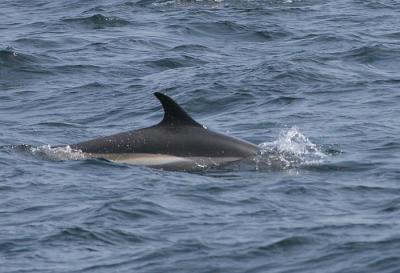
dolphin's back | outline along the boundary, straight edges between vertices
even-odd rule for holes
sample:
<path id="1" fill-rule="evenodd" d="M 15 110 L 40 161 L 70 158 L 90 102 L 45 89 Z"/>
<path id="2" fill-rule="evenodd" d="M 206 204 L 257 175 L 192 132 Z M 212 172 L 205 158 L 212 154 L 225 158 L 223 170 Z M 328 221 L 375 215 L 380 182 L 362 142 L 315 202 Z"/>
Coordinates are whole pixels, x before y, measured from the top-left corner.
<path id="1" fill-rule="evenodd" d="M 256 146 L 248 142 L 215 132 L 207 129 L 197 122 L 188 114 L 174 101 L 169 97 L 160 93 L 154 93 L 160 101 L 164 109 L 164 119 L 158 124 L 150 127 L 99 138 L 71 145 L 69 146 L 73 149 L 82 151 L 92 157 L 99 157 L 118 162 L 123 162 L 132 164 L 184 169 L 199 165 L 221 164 L 234 161 L 256 155 L 258 150 Z"/>
<path id="2" fill-rule="evenodd" d="M 245 141 L 241 140 L 200 127 L 194 126 L 179 126 L 181 127 L 172 126 L 156 125 L 156 126 L 118 134 L 71 145 L 71 148 L 79 150 L 86 153 L 135 153 L 162 154 L 186 157 L 196 156 L 207 157 L 248 157 L 257 153 L 257 146 Z"/>

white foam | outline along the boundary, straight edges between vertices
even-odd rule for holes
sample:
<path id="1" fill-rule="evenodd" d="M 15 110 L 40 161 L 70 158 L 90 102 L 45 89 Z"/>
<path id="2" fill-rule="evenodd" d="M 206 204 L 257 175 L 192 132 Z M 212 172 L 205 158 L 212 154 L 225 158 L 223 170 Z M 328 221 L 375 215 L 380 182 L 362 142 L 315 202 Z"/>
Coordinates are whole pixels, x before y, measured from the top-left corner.
<path id="1" fill-rule="evenodd" d="M 50 145 L 46 145 L 42 146 L 34 147 L 36 146 L 29 147 L 32 154 L 40 156 L 45 158 L 48 160 L 55 160 L 53 161 L 62 160 L 79 160 L 87 158 L 80 150 L 76 150 L 72 149 L 69 145 L 60 147 L 52 147 Z"/>
<path id="2" fill-rule="evenodd" d="M 320 164 L 327 156 L 316 144 L 312 142 L 303 134 L 300 131 L 296 126 L 291 128 L 282 130 L 276 140 L 272 142 L 266 142 L 259 144 L 260 150 L 260 154 L 256 159 L 256 164 L 267 164 L 267 166 L 271 166 L 285 168 L 295 167 L 303 165 Z"/>

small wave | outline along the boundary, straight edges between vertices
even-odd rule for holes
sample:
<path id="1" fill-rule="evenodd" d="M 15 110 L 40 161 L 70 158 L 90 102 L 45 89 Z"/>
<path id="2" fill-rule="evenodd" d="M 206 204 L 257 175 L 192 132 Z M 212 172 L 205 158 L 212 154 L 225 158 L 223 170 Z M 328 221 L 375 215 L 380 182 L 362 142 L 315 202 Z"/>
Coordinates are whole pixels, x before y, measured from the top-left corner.
<path id="1" fill-rule="evenodd" d="M 236 35 L 245 33 L 249 31 L 248 27 L 245 26 L 234 22 L 228 21 L 218 21 L 216 22 L 206 22 L 192 23 L 193 28 L 199 32 L 208 35 Z"/>
<path id="2" fill-rule="evenodd" d="M 196 58 L 194 58 L 187 56 L 182 56 L 184 57 L 176 58 L 165 58 L 146 62 L 147 65 L 151 67 L 163 69 L 174 69 L 184 67 L 196 66 L 197 65 L 206 63 L 206 62 Z"/>
<path id="3" fill-rule="evenodd" d="M 374 45 L 365 45 L 342 53 L 343 57 L 347 59 L 351 59 L 358 62 L 366 64 L 374 64 L 381 61 L 394 59 L 398 59 L 398 55 L 399 51 L 397 47 L 390 47 L 387 45 L 383 45 L 378 44 Z"/>
<path id="4" fill-rule="evenodd" d="M 31 63 L 35 61 L 34 57 L 30 55 L 18 52 L 14 49 L 10 47 L 5 48 L 7 49 L 0 50 L 0 66 L 19 66 Z"/>
<path id="5" fill-rule="evenodd" d="M 202 4 L 211 5 L 212 7 L 216 7 L 216 6 L 221 4 L 225 1 L 223 0 L 172 0 L 154 1 L 156 2 L 145 0 L 139 1 L 142 5 L 151 3 L 150 4 L 155 7 L 171 6 L 178 5 L 185 5 Z"/>
<path id="6" fill-rule="evenodd" d="M 98 29 L 109 27 L 121 27 L 129 24 L 129 21 L 113 16 L 105 16 L 101 14 L 96 14 L 89 17 L 75 18 L 64 19 L 65 22 L 81 24 L 82 25 L 93 28 Z"/>
<path id="7" fill-rule="evenodd" d="M 288 105 L 299 101 L 303 101 L 305 99 L 301 97 L 284 96 L 280 96 L 276 98 L 274 98 L 272 99 L 267 102 L 268 104 L 279 105 Z"/>
<path id="8" fill-rule="evenodd" d="M 322 148 L 312 142 L 304 135 L 300 131 L 297 127 L 292 127 L 292 128 L 284 130 L 279 134 L 278 139 L 272 142 L 266 142 L 259 144 L 260 150 L 260 154 L 254 159 L 256 163 L 256 169 L 259 170 L 272 168 L 285 169 L 318 164 L 322 163 L 327 157 Z"/>
<path id="9" fill-rule="evenodd" d="M 84 228 L 82 227 L 77 226 L 73 227 L 68 227 L 58 231 L 43 238 L 40 240 L 44 243 L 59 242 L 66 241 L 70 242 L 72 241 L 91 242 L 95 241 L 102 244 L 113 244 L 112 239 L 107 237 L 110 237 L 101 232 Z"/>
<path id="10" fill-rule="evenodd" d="M 269 244 L 256 247 L 251 249 L 248 254 L 253 255 L 265 255 L 265 253 L 276 252 L 281 252 L 290 250 L 290 249 L 302 247 L 306 245 L 310 244 L 314 242 L 314 239 L 309 237 L 303 236 L 288 236 L 288 237 L 280 239 L 274 242 L 269 243 Z"/>
<path id="11" fill-rule="evenodd" d="M 190 52 L 207 52 L 211 50 L 211 49 L 203 45 L 193 44 L 183 44 L 185 45 L 180 45 L 175 47 L 171 49 L 171 51 L 175 51 Z"/>
<path id="12" fill-rule="evenodd" d="M 380 212 L 385 213 L 394 213 L 394 214 L 399 212 L 400 210 L 400 198 L 396 198 L 392 200 L 391 200 L 383 205 L 381 209 L 380 208 Z M 396 192 L 392 190 L 394 189 L 388 189 L 388 191 L 394 192 Z"/>
<path id="13" fill-rule="evenodd" d="M 265 42 L 285 37 L 289 34 L 281 28 L 283 27 L 273 25 L 267 30 L 264 29 L 257 26 L 242 24 L 235 22 L 227 20 L 223 21 L 193 22 L 185 25 L 177 24 L 171 24 L 166 27 L 181 35 L 187 35 L 195 37 L 203 37 L 226 40 L 230 40 L 247 43 L 250 42 Z"/>
<path id="14" fill-rule="evenodd" d="M 56 48 L 60 46 L 60 43 L 56 42 L 56 40 L 54 40 L 43 38 L 29 38 L 23 37 L 25 38 L 20 38 L 14 41 L 14 43 L 23 47 L 36 48 L 40 49 L 47 48 L 52 49 Z"/>
<path id="15" fill-rule="evenodd" d="M 64 122 L 40 122 L 33 125 L 36 126 L 43 126 L 47 127 L 64 128 L 81 128 L 85 127 L 79 124 L 76 124 Z"/>

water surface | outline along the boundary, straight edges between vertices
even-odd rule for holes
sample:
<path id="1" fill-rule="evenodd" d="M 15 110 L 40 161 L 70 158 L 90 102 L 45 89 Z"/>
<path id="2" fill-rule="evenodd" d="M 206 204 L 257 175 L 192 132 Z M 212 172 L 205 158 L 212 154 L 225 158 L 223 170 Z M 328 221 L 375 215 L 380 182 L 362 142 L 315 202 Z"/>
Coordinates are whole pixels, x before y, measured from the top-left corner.
<path id="1" fill-rule="evenodd" d="M 400 272 L 400 174 L 399 170 L 400 60 L 400 7 L 397 1 L 385 0 L 345 1 L 292 0 L 209 1 L 155 0 L 129 1 L 1 1 L 0 6 L 0 221 L 0 272 L 331 272 Z M 85 160 L 51 149 L 48 145 L 71 144 L 97 137 L 153 125 L 162 118 L 162 109 L 153 95 L 154 91 L 162 91 L 176 99 L 197 120 L 211 129 L 245 139 L 259 145 L 263 153 L 259 160 L 196 172 L 172 172 L 113 163 L 98 159 Z"/>

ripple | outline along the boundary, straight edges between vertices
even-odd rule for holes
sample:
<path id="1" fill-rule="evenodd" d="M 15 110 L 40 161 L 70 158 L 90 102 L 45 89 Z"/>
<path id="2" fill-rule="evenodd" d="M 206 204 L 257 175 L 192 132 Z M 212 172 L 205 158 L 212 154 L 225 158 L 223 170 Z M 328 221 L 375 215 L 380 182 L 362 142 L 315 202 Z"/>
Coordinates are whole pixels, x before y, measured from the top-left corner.
<path id="1" fill-rule="evenodd" d="M 281 239 L 271 243 L 265 244 L 267 245 L 258 246 L 250 250 L 245 254 L 251 256 L 255 255 L 259 256 L 260 255 L 270 255 L 275 252 L 280 253 L 289 251 L 298 248 L 303 248 L 304 246 L 312 244 L 315 240 L 310 237 L 302 236 L 288 236 L 288 237 Z"/>
<path id="2" fill-rule="evenodd" d="M 353 173 L 368 171 L 372 170 L 380 166 L 380 164 L 376 163 L 363 162 L 355 161 L 342 161 L 340 162 L 332 162 L 321 164 L 306 166 L 305 167 L 306 169 L 314 171 L 323 172 L 355 172 Z"/>
<path id="3" fill-rule="evenodd" d="M 206 63 L 206 62 L 196 58 L 194 58 L 187 56 L 181 56 L 183 57 L 175 58 L 165 58 L 152 61 L 147 61 L 146 64 L 151 67 L 156 68 L 163 69 L 161 70 L 168 69 L 174 69 L 183 67 L 187 67 L 199 65 Z"/>
<path id="4" fill-rule="evenodd" d="M 357 250 L 362 251 L 370 249 L 375 249 L 373 248 L 381 246 L 386 247 L 392 247 L 390 246 L 396 247 L 400 242 L 400 238 L 398 237 L 391 237 L 393 238 L 388 237 L 390 238 L 379 239 L 381 240 L 360 241 L 350 241 L 338 246 L 339 249 L 344 250 L 349 250 L 353 251 Z"/>
<path id="5" fill-rule="evenodd" d="M 392 214 L 390 213 L 395 213 L 397 214 L 400 210 L 400 198 L 396 198 L 394 199 L 389 201 L 382 205 L 382 207 L 380 211 L 383 213 L 387 213 Z M 397 191 L 399 191 L 398 189 Z"/>
<path id="6" fill-rule="evenodd" d="M 72 242 L 76 241 L 85 242 L 91 242 L 95 241 L 100 243 L 110 245 L 114 244 L 113 241 L 108 238 L 104 233 L 80 227 L 74 226 L 76 227 L 70 227 L 62 229 L 56 232 L 41 239 L 42 243 L 61 244 L 64 242 Z"/>
<path id="7" fill-rule="evenodd" d="M 397 47 L 391 47 L 383 45 L 372 45 L 370 46 L 364 46 L 353 49 L 342 54 L 343 58 L 350 59 L 366 64 L 372 64 L 391 59 L 391 58 L 398 59 L 396 53 L 400 52 L 400 49 Z"/>
<path id="8" fill-rule="evenodd" d="M 378 194 L 389 193 L 396 194 L 400 192 L 400 189 L 396 189 L 383 187 L 373 186 L 358 185 L 354 185 L 352 186 L 348 186 L 340 188 L 345 191 L 357 192 L 358 194 L 369 193 Z"/>
<path id="9" fill-rule="evenodd" d="M 170 211 L 159 204 L 149 201 L 138 199 L 132 199 L 130 200 L 120 200 L 108 202 L 104 204 L 96 210 L 95 218 L 98 218 L 99 215 L 112 217 L 114 219 L 119 219 L 119 221 L 129 220 L 129 221 L 133 220 L 135 221 L 144 220 L 148 218 L 159 219 L 167 219 L 171 217 L 174 211 Z"/>
<path id="10" fill-rule="evenodd" d="M 194 44 L 186 44 L 184 45 L 180 45 L 175 47 L 170 50 L 173 51 L 180 51 L 188 53 L 199 52 L 208 52 L 212 50 L 206 46 L 202 45 Z"/>
<path id="11" fill-rule="evenodd" d="M 52 70 L 53 69 L 56 72 L 65 74 L 66 73 L 75 75 L 80 73 L 84 73 L 90 71 L 94 71 L 99 72 L 102 68 L 101 66 L 88 64 L 66 64 L 64 65 L 59 65 L 53 66 Z"/>
<path id="12" fill-rule="evenodd" d="M 178 31 L 183 34 L 188 35 L 199 37 L 199 36 L 215 38 L 220 39 L 225 39 L 238 41 L 243 42 L 265 42 L 280 38 L 286 37 L 288 34 L 287 32 L 279 28 L 275 30 L 275 26 L 268 30 L 258 29 L 254 27 L 250 27 L 230 21 L 216 21 L 214 22 L 200 22 L 192 23 L 185 25 L 176 25 L 172 24 L 168 26 L 168 29 L 173 29 L 174 31 Z"/>
<path id="13" fill-rule="evenodd" d="M 4 67 L 11 66 L 20 66 L 29 65 L 34 63 L 37 62 L 36 58 L 33 56 L 28 54 L 22 53 L 16 51 L 10 47 L 6 48 L 8 49 L 0 50 L 0 66 L 6 66 Z"/>
<path id="14" fill-rule="evenodd" d="M 380 258 L 376 258 L 372 261 L 370 261 L 367 265 L 367 267 L 372 269 L 373 270 L 383 272 L 397 272 L 400 268 L 399 266 L 400 262 L 400 258 L 397 256 L 389 256 L 391 257 Z"/>
<path id="15" fill-rule="evenodd" d="M 39 122 L 41 123 L 37 123 L 33 125 L 38 126 L 52 127 L 56 128 L 84 128 L 83 126 L 79 124 L 75 124 L 63 122 Z"/>
<path id="16" fill-rule="evenodd" d="M 391 151 L 400 150 L 400 142 L 389 141 L 391 142 L 387 142 L 381 145 L 380 147 L 374 148 L 371 150 L 380 151 Z M 381 126 L 383 126 L 382 124 Z M 389 129 L 388 127 L 387 129 Z"/>
<path id="17" fill-rule="evenodd" d="M 74 18 L 64 19 L 64 21 L 71 24 L 75 24 L 95 29 L 101 29 L 109 27 L 120 27 L 125 26 L 130 24 L 130 22 L 128 21 L 115 16 L 105 16 L 101 14 L 96 14 L 88 17 Z"/>
<path id="18" fill-rule="evenodd" d="M 302 101 L 304 101 L 304 98 L 299 97 L 281 96 L 280 97 L 269 100 L 268 103 L 280 105 L 290 105 L 290 104 Z"/>
<path id="19" fill-rule="evenodd" d="M 57 41 L 44 38 L 21 38 L 16 40 L 15 39 L 15 43 L 21 46 L 25 46 L 32 47 L 39 49 L 45 48 L 52 49 L 63 46 L 58 42 Z"/>

